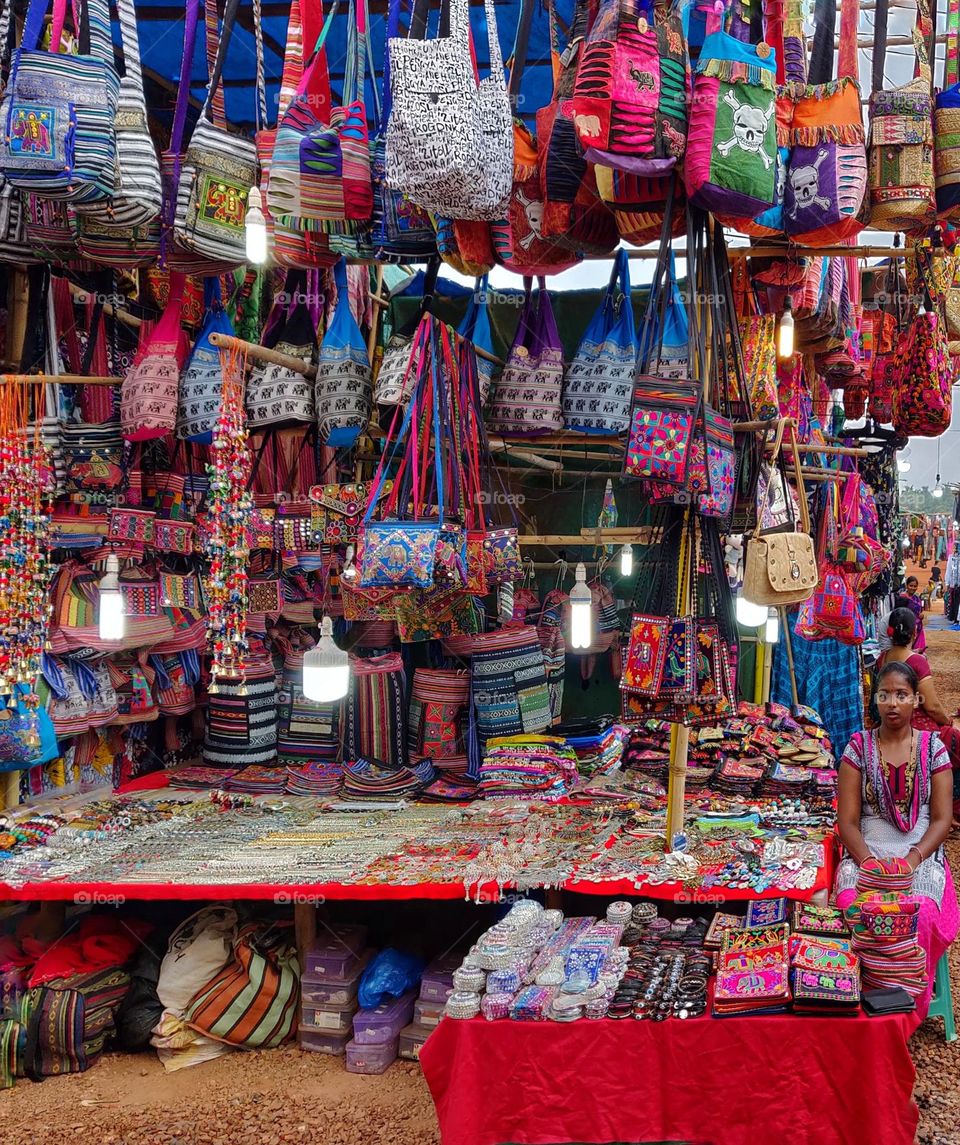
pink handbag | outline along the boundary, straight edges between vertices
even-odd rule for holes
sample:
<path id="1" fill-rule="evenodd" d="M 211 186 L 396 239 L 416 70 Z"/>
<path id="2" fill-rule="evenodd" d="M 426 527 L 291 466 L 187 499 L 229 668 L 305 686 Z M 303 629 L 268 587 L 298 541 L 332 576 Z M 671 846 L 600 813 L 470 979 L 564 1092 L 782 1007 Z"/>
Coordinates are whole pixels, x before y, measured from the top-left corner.
<path id="1" fill-rule="evenodd" d="M 176 424 L 180 375 L 189 352 L 189 340 L 180 326 L 187 278 L 182 273 L 171 271 L 169 300 L 162 316 L 137 354 L 132 368 L 122 383 L 121 394 L 121 426 L 124 440 L 143 441 L 172 435 Z"/>

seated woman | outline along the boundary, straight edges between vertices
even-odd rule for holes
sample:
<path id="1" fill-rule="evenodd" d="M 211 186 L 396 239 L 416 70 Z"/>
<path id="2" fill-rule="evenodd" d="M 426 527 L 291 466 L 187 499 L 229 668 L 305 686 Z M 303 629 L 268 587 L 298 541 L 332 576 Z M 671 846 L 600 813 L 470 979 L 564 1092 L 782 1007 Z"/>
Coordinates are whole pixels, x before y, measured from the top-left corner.
<path id="1" fill-rule="evenodd" d="M 936 963 L 960 930 L 960 908 L 942 845 L 951 828 L 952 777 L 949 755 L 936 733 L 914 729 L 910 722 L 920 702 L 919 680 L 909 664 L 895 660 L 879 670 L 876 700 L 881 723 L 878 729 L 855 733 L 843 754 L 839 771 L 837 827 L 846 852 L 838 870 L 836 886 L 837 905 L 844 910 L 855 900 L 859 866 L 869 859 L 904 858 L 913 871 L 912 893 L 921 898 L 918 941 L 927 953 L 927 990 L 917 1001 L 917 1012 L 924 1017 L 930 1004 Z"/>
<path id="2" fill-rule="evenodd" d="M 951 724 L 951 720 L 938 695 L 927 658 L 920 654 L 916 646 L 918 627 L 916 615 L 910 607 L 898 607 L 889 614 L 886 633 L 891 645 L 882 655 L 879 662 L 880 667 L 896 662 L 907 663 L 916 674 L 919 685 L 920 702 L 913 714 L 911 723 L 915 730 L 936 731 Z"/>

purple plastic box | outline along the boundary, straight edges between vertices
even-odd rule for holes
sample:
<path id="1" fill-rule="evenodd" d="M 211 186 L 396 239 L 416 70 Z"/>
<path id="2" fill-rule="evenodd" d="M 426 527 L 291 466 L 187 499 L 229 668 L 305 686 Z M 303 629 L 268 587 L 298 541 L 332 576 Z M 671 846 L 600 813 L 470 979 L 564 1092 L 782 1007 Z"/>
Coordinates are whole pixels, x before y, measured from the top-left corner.
<path id="1" fill-rule="evenodd" d="M 353 1017 L 357 1010 L 357 1001 L 353 1000 L 343 1007 L 316 1007 L 305 1005 L 301 1005 L 300 1029 L 316 1031 L 329 1035 L 338 1036 L 349 1035 L 351 1031 L 351 1025 Z"/>
<path id="2" fill-rule="evenodd" d="M 301 980 L 301 999 L 303 1004 L 313 1006 L 342 1006 L 356 999 L 360 979 L 373 954 L 372 948 L 364 953 L 360 963 L 348 979 L 342 980 L 305 974 Z"/>
<path id="3" fill-rule="evenodd" d="M 404 1028 L 399 1039 L 399 1057 L 408 1060 L 419 1061 L 420 1051 L 427 1038 L 433 1032 L 414 1023 Z"/>
<path id="4" fill-rule="evenodd" d="M 358 1045 L 380 1045 L 391 1042 L 395 1043 L 401 1031 L 412 1020 L 416 992 L 411 990 L 396 999 L 386 1002 L 375 1008 L 358 1010 L 353 1019 L 354 1039 Z"/>
<path id="5" fill-rule="evenodd" d="M 367 927 L 358 925 L 336 927 L 324 932 L 307 952 L 305 962 L 305 974 L 316 979 L 345 981 L 353 976 L 367 954 L 366 943 Z"/>
<path id="6" fill-rule="evenodd" d="M 419 1026 L 429 1029 L 435 1028 L 439 1023 L 443 1015 L 445 1003 L 437 1001 L 425 1001 L 422 997 L 415 1003 L 414 1012 L 414 1022 Z"/>
<path id="7" fill-rule="evenodd" d="M 351 1073 L 368 1074 L 382 1074 L 397 1057 L 400 1039 L 396 1035 L 390 1042 L 375 1044 L 360 1044 L 355 1039 L 348 1042 L 346 1048 L 346 1070 Z"/>
<path id="8" fill-rule="evenodd" d="M 420 998 L 425 1001 L 432 1001 L 444 1003 L 449 995 L 453 990 L 453 973 L 462 962 L 462 956 L 457 953 L 435 959 L 427 966 L 423 974 L 421 983 Z"/>
<path id="9" fill-rule="evenodd" d="M 308 1051 L 337 1055 L 343 1055 L 350 1039 L 350 1034 L 336 1035 L 319 1030 L 306 1028 L 301 1026 L 298 1032 L 298 1040 L 301 1048 Z"/>

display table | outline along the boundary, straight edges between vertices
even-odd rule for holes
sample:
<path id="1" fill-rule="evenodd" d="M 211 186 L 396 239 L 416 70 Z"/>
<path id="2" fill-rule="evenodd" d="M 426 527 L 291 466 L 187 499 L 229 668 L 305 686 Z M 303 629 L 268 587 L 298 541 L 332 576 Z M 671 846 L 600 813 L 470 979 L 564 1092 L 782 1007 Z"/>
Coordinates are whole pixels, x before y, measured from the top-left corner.
<path id="1" fill-rule="evenodd" d="M 799 1017 L 786 1014 L 716 1019 L 708 1016 L 685 1021 L 579 1020 L 566 1026 L 553 1023 L 444 1019 L 422 1048 L 420 1061 L 437 1109 L 442 1145 L 535 1145 L 677 1142 L 716 1145 L 819 1145 L 844 1142 L 874 1145 L 912 1145 L 919 1115 L 912 1097 L 915 1069 L 906 1042 L 918 1023 L 915 1015 L 844 1018 Z"/>

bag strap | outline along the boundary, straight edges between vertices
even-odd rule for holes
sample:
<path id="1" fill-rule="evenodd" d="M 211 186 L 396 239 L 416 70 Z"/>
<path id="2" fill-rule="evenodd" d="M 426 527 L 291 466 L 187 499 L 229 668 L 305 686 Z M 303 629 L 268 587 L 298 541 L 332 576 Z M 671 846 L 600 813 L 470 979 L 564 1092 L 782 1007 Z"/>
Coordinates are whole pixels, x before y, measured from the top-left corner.
<path id="1" fill-rule="evenodd" d="M 916 55 L 914 77 L 927 79 L 928 84 L 932 84 L 932 72 L 928 47 L 931 25 L 931 7 L 930 0 L 917 0 L 917 17 L 912 32 L 912 36 Z M 935 18 L 932 23 L 935 27 Z"/>
<path id="2" fill-rule="evenodd" d="M 165 195 L 164 226 L 161 241 L 161 262 L 164 261 L 167 239 L 174 220 L 176 205 L 176 194 L 182 162 L 183 140 L 190 94 L 190 78 L 198 25 L 201 0 L 187 0 L 185 14 L 183 55 L 170 142 L 170 149 L 174 162 L 173 179 L 166 183 Z"/>
<path id="3" fill-rule="evenodd" d="M 528 54 L 530 33 L 536 0 L 522 0 L 522 5 L 512 57 L 508 90 L 509 97 L 514 116 L 518 113 L 519 99 L 523 74 Z"/>
<path id="4" fill-rule="evenodd" d="M 282 119 L 296 94 L 304 68 L 304 33 L 300 8 L 300 0 L 291 0 L 284 53 L 283 68 L 278 99 L 278 122 Z"/>
<path id="5" fill-rule="evenodd" d="M 859 0 L 841 0 L 840 23 L 840 36 L 838 60 L 838 80 L 848 79 L 858 83 L 858 44 Z"/>
<path id="6" fill-rule="evenodd" d="M 262 0 L 252 0 L 253 18 L 256 57 L 255 72 L 256 103 L 255 112 L 255 125 L 257 133 L 266 128 L 268 124 L 265 81 L 262 22 Z M 283 66 L 286 67 L 286 59 Z"/>
<path id="7" fill-rule="evenodd" d="M 836 0 L 816 0 L 814 15 L 815 33 L 808 74 L 808 82 L 812 85 L 828 84 L 833 78 L 834 40 L 836 21 Z M 848 0 L 843 0 L 845 6 Z"/>
<path id="8" fill-rule="evenodd" d="M 215 102 L 220 85 L 224 66 L 239 8 L 239 0 L 227 0 L 214 66 L 210 75 L 206 98 L 200 113 L 202 117 L 211 118 L 211 108 L 215 109 Z M 209 36 L 211 28 L 208 22 L 207 26 L 208 42 L 208 52 L 210 45 Z M 205 7 L 205 12 L 210 12 L 210 5 Z M 211 6 L 214 0 L 210 0 Z"/>
<path id="9" fill-rule="evenodd" d="M 882 92 L 884 85 L 884 70 L 887 41 L 889 0 L 876 0 L 874 23 L 874 38 L 872 64 L 872 92 L 877 93 Z"/>

